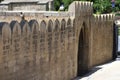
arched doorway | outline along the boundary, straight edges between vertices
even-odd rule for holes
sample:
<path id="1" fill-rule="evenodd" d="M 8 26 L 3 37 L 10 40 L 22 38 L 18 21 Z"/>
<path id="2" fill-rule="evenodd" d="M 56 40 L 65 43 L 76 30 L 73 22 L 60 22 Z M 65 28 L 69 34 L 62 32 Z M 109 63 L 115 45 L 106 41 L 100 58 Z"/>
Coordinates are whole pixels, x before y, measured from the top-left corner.
<path id="1" fill-rule="evenodd" d="M 83 25 L 81 29 L 79 37 L 78 50 L 78 76 L 84 75 L 88 70 L 88 64 L 89 62 L 88 61 L 89 50 L 89 46 L 88 42 L 89 44 L 88 40 L 89 42 L 88 35 L 88 30 L 84 22 Z"/>

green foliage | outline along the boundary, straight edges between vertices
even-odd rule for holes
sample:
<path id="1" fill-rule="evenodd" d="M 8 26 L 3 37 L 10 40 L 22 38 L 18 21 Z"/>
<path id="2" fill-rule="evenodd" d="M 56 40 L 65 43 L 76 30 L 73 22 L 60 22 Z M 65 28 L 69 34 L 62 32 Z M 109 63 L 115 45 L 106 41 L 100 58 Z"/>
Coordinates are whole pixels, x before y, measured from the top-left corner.
<path id="1" fill-rule="evenodd" d="M 55 0 L 55 9 L 58 10 L 59 10 L 60 5 L 63 4 L 64 4 L 65 10 L 67 10 L 69 5 L 74 1 L 90 1 L 94 3 L 93 7 L 94 11 L 94 13 L 99 14 L 97 13 L 101 14 L 106 13 L 116 12 L 120 10 L 120 0 L 115 0 L 115 6 L 116 7 L 112 8 L 111 0 Z"/>
<path id="2" fill-rule="evenodd" d="M 65 10 L 67 10 L 69 6 L 73 1 L 74 0 L 62 0 L 62 1 L 64 4 Z"/>
<path id="3" fill-rule="evenodd" d="M 62 2 L 61 0 L 54 0 L 54 2 L 55 10 L 59 10 L 59 8 Z"/>
<path id="4" fill-rule="evenodd" d="M 0 0 L 0 2 L 2 1 L 4 0 Z"/>
<path id="5" fill-rule="evenodd" d="M 97 13 L 107 13 L 112 12 L 112 8 L 110 0 L 96 0 L 94 3 L 93 8 L 94 6 L 94 12 Z"/>
<path id="6" fill-rule="evenodd" d="M 116 7 L 112 8 L 111 0 L 96 0 L 94 3 L 93 8 L 94 6 L 94 12 L 97 13 L 108 13 L 115 12 L 120 10 L 120 1 L 118 0 L 115 1 L 115 6 Z"/>
<path id="7" fill-rule="evenodd" d="M 118 26 L 118 34 L 120 37 L 120 26 Z"/>

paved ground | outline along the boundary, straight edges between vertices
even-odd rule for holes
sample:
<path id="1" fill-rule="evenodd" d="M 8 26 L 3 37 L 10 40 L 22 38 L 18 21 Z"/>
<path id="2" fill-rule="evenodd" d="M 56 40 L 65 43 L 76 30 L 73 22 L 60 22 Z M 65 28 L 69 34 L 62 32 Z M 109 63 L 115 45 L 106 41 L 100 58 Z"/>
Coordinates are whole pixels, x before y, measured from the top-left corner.
<path id="1" fill-rule="evenodd" d="M 120 80 L 120 58 L 116 59 L 118 60 L 102 65 L 98 66 L 92 69 L 91 72 L 84 76 L 84 77 L 77 79 L 75 80 Z"/>

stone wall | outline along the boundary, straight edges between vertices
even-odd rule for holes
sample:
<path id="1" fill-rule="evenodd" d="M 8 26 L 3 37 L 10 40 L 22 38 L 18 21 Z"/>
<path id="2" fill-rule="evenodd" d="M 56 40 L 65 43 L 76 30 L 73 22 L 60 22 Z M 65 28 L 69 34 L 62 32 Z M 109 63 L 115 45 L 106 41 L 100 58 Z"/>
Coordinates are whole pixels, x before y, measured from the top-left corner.
<path id="1" fill-rule="evenodd" d="M 44 12 L 39 11 L 2 11 L 4 12 L 0 12 L 0 16 L 1 20 L 0 21 L 5 22 L 5 21 L 10 22 L 12 21 L 10 20 L 17 20 L 19 23 L 21 21 L 23 16 L 24 16 L 25 20 L 29 20 L 28 21 L 32 19 L 34 19 L 38 20 L 52 18 L 50 19 L 59 18 L 64 18 L 62 17 L 66 18 L 70 17 L 74 18 L 73 14 L 74 15 L 72 12 L 62 12 L 48 11 L 50 12 L 46 11 L 42 11 Z M 22 12 L 22 14 L 20 13 Z"/>
<path id="2" fill-rule="evenodd" d="M 47 7 L 48 4 L 39 5 L 37 4 L 36 6 L 36 3 L 28 3 L 30 4 L 26 3 L 21 3 L 17 4 L 19 3 L 13 3 L 15 4 L 10 4 L 11 6 L 11 10 L 16 11 L 24 10 L 25 11 L 45 11 L 46 10 L 47 12 L 48 9 L 48 5 Z"/>
<path id="3" fill-rule="evenodd" d="M 114 15 L 112 14 L 107 14 L 94 16 L 93 13 L 92 3 L 90 2 L 81 2 L 75 1 L 70 5 L 69 10 L 68 12 L 23 12 L 23 14 L 20 13 L 22 12 L 8 12 L 10 11 L 2 12 L 0 14 L 0 19 L 1 17 L 0 26 L 0 76 L 0 80 L 69 80 L 73 79 L 80 74 L 85 72 L 87 71 L 94 66 L 100 64 L 107 62 L 111 60 L 112 60 L 113 40 L 113 23 Z"/>
<path id="4" fill-rule="evenodd" d="M 114 25 L 113 19 L 114 15 L 110 14 L 104 14 L 102 15 L 96 15 L 94 18 L 94 22 L 90 25 L 92 25 L 92 46 L 93 50 L 92 53 L 92 57 L 91 57 L 93 65 L 96 65 L 101 64 L 107 62 L 111 60 L 113 55 L 112 52 L 113 54 L 113 31 L 114 33 L 113 28 L 113 23 Z"/>
<path id="5" fill-rule="evenodd" d="M 1 5 L 0 7 L 0 11 L 7 11 L 8 10 L 8 6 L 6 5 Z"/>
<path id="6" fill-rule="evenodd" d="M 45 20 L 42 20 L 39 22 L 35 20 L 31 20 L 28 22 L 24 20 L 23 20 L 19 23 L 16 21 L 12 21 L 10 24 L 2 22 L 0 23 L 1 31 L 1 38 L 0 42 L 1 46 L 0 55 L 1 66 L 0 71 L 3 73 L 0 73 L 0 79 L 3 80 L 57 80 L 55 79 L 62 80 L 69 80 L 73 78 L 76 74 L 74 68 L 76 68 L 75 64 L 74 63 L 74 54 L 72 54 L 74 51 L 74 44 L 75 42 L 74 37 L 75 39 L 73 28 L 74 28 L 72 24 L 73 24 L 72 20 L 69 18 L 70 19 L 65 19 L 57 20 L 59 19 L 53 20 L 49 19 Z"/>
<path id="7" fill-rule="evenodd" d="M 54 9 L 54 1 L 50 1 L 49 3 L 49 0 L 47 1 L 39 1 L 41 0 L 35 1 L 36 0 L 30 1 L 29 0 L 27 1 L 22 0 L 24 1 L 11 1 L 7 0 L 9 1 L 2 1 L 0 4 L 0 11 L 50 11 L 48 10 L 53 11 Z"/>

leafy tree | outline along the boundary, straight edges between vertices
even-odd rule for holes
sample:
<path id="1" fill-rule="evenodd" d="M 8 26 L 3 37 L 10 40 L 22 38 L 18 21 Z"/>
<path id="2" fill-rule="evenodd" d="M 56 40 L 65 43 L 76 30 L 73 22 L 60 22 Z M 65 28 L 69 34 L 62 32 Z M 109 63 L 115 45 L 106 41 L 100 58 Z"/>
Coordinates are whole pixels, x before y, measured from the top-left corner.
<path id="1" fill-rule="evenodd" d="M 65 10 L 67 10 L 69 6 L 74 0 L 62 0 L 63 4 L 64 4 Z"/>
<path id="2" fill-rule="evenodd" d="M 93 8 L 94 6 L 94 12 L 97 13 L 107 13 L 112 12 L 112 10 L 111 1 L 109 0 L 96 0 L 94 3 Z"/>
<path id="3" fill-rule="evenodd" d="M 93 8 L 94 6 L 94 12 L 97 13 L 108 13 L 115 12 L 120 10 L 120 1 L 118 0 L 115 1 L 115 7 L 113 9 L 112 6 L 111 0 L 96 0 L 94 3 Z"/>
<path id="4" fill-rule="evenodd" d="M 90 1 L 94 3 L 93 5 L 94 13 L 98 13 L 96 14 L 101 13 L 108 13 L 115 12 L 120 10 L 120 0 L 115 0 L 115 6 L 113 9 L 112 6 L 111 0 L 55 0 L 55 9 L 58 10 L 59 10 L 60 5 L 63 4 L 64 4 L 65 10 L 67 10 L 69 5 L 74 1 Z"/>
<path id="5" fill-rule="evenodd" d="M 62 2 L 61 0 L 54 0 L 54 2 L 55 10 L 59 10 L 59 8 Z"/>
<path id="6" fill-rule="evenodd" d="M 2 1 L 4 0 L 0 0 L 0 2 Z"/>

